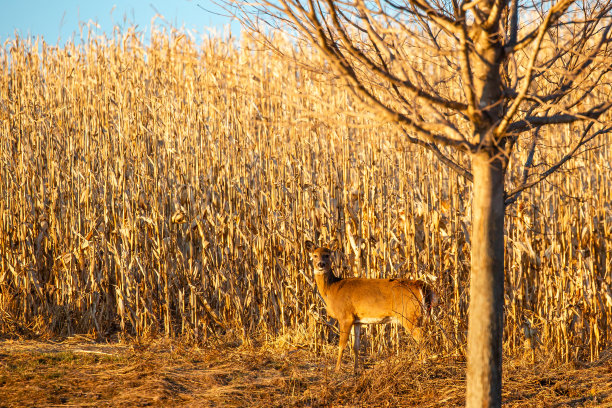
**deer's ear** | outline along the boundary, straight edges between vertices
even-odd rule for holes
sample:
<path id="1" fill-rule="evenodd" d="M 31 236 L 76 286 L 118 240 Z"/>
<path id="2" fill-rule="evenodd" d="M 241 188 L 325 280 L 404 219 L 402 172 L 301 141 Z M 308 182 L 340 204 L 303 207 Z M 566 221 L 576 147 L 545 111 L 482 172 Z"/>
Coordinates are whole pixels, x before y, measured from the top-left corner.
<path id="1" fill-rule="evenodd" d="M 312 241 L 308 240 L 306 240 L 305 243 L 305 247 L 308 252 L 313 252 L 317 247 Z"/>

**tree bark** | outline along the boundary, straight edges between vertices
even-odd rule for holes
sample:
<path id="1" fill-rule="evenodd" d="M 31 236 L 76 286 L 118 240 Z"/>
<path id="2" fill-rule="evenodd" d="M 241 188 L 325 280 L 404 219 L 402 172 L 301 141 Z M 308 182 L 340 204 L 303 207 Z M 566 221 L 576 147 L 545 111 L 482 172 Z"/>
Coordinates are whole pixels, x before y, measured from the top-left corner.
<path id="1" fill-rule="evenodd" d="M 503 329 L 504 279 L 504 172 L 502 162 L 499 157 L 490 152 L 482 150 L 472 155 L 472 168 L 474 176 L 472 206 L 473 215 L 470 299 L 468 327 L 468 348 L 466 408 L 501 407 L 502 345 Z"/>

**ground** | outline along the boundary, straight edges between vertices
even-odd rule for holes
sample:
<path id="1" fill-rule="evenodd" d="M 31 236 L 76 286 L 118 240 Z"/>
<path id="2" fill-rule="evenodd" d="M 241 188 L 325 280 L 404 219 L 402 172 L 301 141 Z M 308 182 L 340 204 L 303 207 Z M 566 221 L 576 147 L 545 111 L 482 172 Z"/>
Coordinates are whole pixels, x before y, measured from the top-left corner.
<path id="1" fill-rule="evenodd" d="M 317 353 L 305 347 L 297 347 L 286 344 L 263 345 L 246 345 L 235 342 L 219 343 L 204 347 L 186 346 L 177 341 L 138 342 L 108 344 L 96 343 L 83 336 L 59 342 L 0 340 L 0 407 L 73 407 L 78 406 L 123 407 L 146 406 L 242 407 L 343 407 L 454 407 L 464 405 L 465 365 L 460 359 L 440 358 L 418 360 L 413 356 L 387 354 L 376 361 L 365 355 L 366 367 L 358 376 L 353 373 L 350 353 L 345 353 L 343 369 L 339 374 L 331 371 L 334 348 Z M 504 407 L 612 407 L 612 351 L 595 363 L 562 365 L 544 361 L 532 363 L 524 359 L 506 358 L 504 369 Z"/>

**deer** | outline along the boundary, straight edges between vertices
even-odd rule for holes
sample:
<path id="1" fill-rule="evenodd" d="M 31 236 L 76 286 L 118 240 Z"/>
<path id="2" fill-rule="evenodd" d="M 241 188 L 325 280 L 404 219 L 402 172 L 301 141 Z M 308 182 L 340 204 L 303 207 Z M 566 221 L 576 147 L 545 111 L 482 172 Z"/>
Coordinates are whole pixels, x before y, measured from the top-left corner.
<path id="1" fill-rule="evenodd" d="M 332 251 L 325 247 L 319 247 L 311 241 L 306 240 L 305 247 L 310 254 L 313 265 L 316 286 L 325 303 L 327 314 L 338 321 L 340 338 L 335 371 L 340 371 L 343 352 L 347 344 L 352 326 L 354 330 L 354 348 L 355 362 L 354 371 L 358 371 L 359 364 L 358 360 L 359 354 L 361 324 L 399 323 L 410 333 L 418 344 L 421 340 L 421 326 L 425 317 L 433 306 L 437 305 L 437 296 L 428 284 L 420 280 L 398 279 L 342 278 L 335 276 L 332 270 Z"/>

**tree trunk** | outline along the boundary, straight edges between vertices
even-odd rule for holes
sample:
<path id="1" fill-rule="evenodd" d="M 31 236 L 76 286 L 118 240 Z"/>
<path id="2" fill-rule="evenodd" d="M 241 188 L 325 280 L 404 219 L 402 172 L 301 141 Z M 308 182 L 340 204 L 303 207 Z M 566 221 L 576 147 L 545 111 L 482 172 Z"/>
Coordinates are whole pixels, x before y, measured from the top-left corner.
<path id="1" fill-rule="evenodd" d="M 504 175 L 502 160 L 483 149 L 472 156 L 473 186 L 472 211 L 473 216 L 472 227 L 472 246 L 470 296 L 468 330 L 467 385 L 466 404 L 467 408 L 501 407 L 502 348 L 503 328 L 504 282 Z"/>

